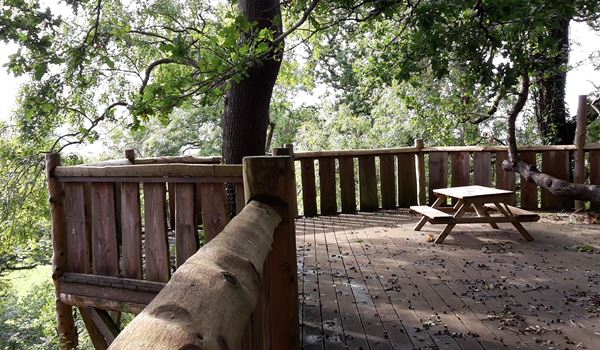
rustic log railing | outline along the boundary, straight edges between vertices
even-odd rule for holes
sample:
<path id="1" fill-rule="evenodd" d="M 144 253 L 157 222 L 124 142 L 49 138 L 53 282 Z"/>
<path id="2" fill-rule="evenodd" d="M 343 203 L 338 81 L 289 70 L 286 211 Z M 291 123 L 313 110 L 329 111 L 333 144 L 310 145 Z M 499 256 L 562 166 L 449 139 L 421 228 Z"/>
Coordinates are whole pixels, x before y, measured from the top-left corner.
<path id="1" fill-rule="evenodd" d="M 422 140 L 417 140 L 414 147 L 382 149 L 368 149 L 307 152 L 294 152 L 294 158 L 299 164 L 302 190 L 298 198 L 305 216 L 328 215 L 338 213 L 353 213 L 357 211 L 374 211 L 379 209 L 404 208 L 417 204 L 430 203 L 436 198 L 432 195 L 433 189 L 451 186 L 476 184 L 518 191 L 514 202 L 525 209 L 558 210 L 573 208 L 573 201 L 555 196 L 528 183 L 519 181 L 517 174 L 504 171 L 501 167 L 502 161 L 507 159 L 507 146 L 424 147 Z M 600 185 L 600 144 L 581 145 L 519 146 L 520 153 L 523 160 L 540 165 L 543 172 L 565 180 L 573 180 L 571 161 L 576 150 L 580 150 L 581 157 L 577 157 L 578 167 L 588 169 L 586 176 L 580 175 L 578 179 L 587 183 Z"/>
<path id="2" fill-rule="evenodd" d="M 53 276 L 57 298 L 57 318 L 61 349 L 68 349 L 77 347 L 77 334 L 73 320 L 72 306 L 77 306 L 96 349 L 106 349 L 119 333 L 118 312 L 140 313 L 165 287 L 173 272 L 192 256 L 197 256 L 199 232 L 204 234 L 207 252 L 215 251 L 213 247 L 228 243 L 210 243 L 221 231 L 233 235 L 247 234 L 247 230 L 239 230 L 241 218 L 230 228 L 223 230 L 229 221 L 225 189 L 227 183 L 234 184 L 237 193 L 236 212 L 240 213 L 246 202 L 255 199 L 274 207 L 283 220 L 275 231 L 273 251 L 267 261 L 257 308 L 247 326 L 243 344 L 246 349 L 285 348 L 297 348 L 298 336 L 294 227 L 293 219 L 296 208 L 292 157 L 262 157 L 246 159 L 244 165 L 201 164 L 215 162 L 215 158 L 205 159 L 183 157 L 140 161 L 133 158 L 130 152 L 127 161 L 104 162 L 79 166 L 61 166 L 58 154 L 47 155 L 47 169 L 53 228 L 54 258 Z M 241 335 L 220 334 L 232 349 L 240 345 L 234 344 Z M 241 315 L 222 314 L 221 323 L 226 324 Z M 252 298 L 243 299 L 248 314 L 254 310 Z M 186 271 L 194 272 L 196 268 L 186 268 L 178 275 L 187 275 Z M 206 294 L 219 290 L 214 288 L 197 292 Z M 176 280 L 194 281 L 200 275 Z M 278 325 L 277 332 L 271 332 L 271 322 Z M 206 305 L 198 302 L 195 313 Z M 237 276 L 245 284 L 249 276 Z M 215 340 L 206 332 L 208 344 Z M 234 252 L 242 257 L 249 251 Z M 203 255 L 194 261 L 207 261 Z M 142 332 L 137 337 L 147 337 L 148 333 Z M 265 226 L 257 223 L 256 231 Z M 278 302 L 277 307 L 271 307 L 271 302 Z M 223 303 L 232 302 L 222 298 Z"/>
<path id="3" fill-rule="evenodd" d="M 178 344 L 180 348 L 208 347 L 218 344 L 247 349 L 298 349 L 298 316 L 294 219 L 298 213 L 294 159 L 299 164 L 304 215 L 310 216 L 405 207 L 432 199 L 431 191 L 435 188 L 476 184 L 518 190 L 517 204 L 527 209 L 552 209 L 571 208 L 574 204 L 541 191 L 539 201 L 537 187 L 519 181 L 515 174 L 504 172 L 500 165 L 507 156 L 507 147 L 426 147 L 418 139 L 414 147 L 387 149 L 308 152 L 295 152 L 290 147 L 274 149 L 273 156 L 244 158 L 244 165 L 220 165 L 219 158 L 169 157 L 153 159 L 137 159 L 128 151 L 125 159 L 77 166 L 61 166 L 58 154 L 47 155 L 47 171 L 52 221 L 53 247 L 53 269 L 60 348 L 69 349 L 78 346 L 72 307 L 77 307 L 96 348 L 105 350 L 119 335 L 119 312 L 143 313 L 120 338 L 115 348 L 125 348 L 125 344 L 142 344 L 150 332 L 167 344 Z M 600 184 L 600 145 L 584 145 L 580 142 L 577 146 L 521 146 L 521 157 L 532 164 L 539 164 L 542 171 L 564 179 L 572 179 L 571 168 L 577 168 L 578 181 Z M 254 263 L 253 278 L 262 273 L 262 290 L 241 267 L 219 262 L 221 249 L 224 245 L 235 255 Z M 226 184 L 234 184 L 237 214 L 252 200 L 258 201 L 227 228 L 230 217 L 226 203 Z M 273 235 L 272 251 L 265 259 L 263 247 L 252 252 L 245 242 L 260 231 L 265 243 Z M 224 289 L 238 296 L 234 303 L 224 297 L 214 297 Z M 274 229 L 266 229 L 274 219 L 273 209 L 282 220 Z M 579 165 L 570 167 L 571 153 L 576 151 Z M 171 332 L 145 331 L 149 327 L 180 330 Z M 192 260 L 171 279 L 171 274 L 193 255 Z M 221 316 L 211 324 L 206 322 L 207 314 Z M 199 250 L 199 233 L 204 235 L 205 248 Z M 194 321 L 192 326 L 182 326 L 181 319 Z M 232 284 L 241 284 L 240 290 L 231 291 Z M 183 288 L 189 298 L 178 299 Z M 202 336 L 191 340 L 189 331 Z M 581 168 L 589 170 L 582 180 Z M 202 287 L 209 281 L 211 288 Z"/>

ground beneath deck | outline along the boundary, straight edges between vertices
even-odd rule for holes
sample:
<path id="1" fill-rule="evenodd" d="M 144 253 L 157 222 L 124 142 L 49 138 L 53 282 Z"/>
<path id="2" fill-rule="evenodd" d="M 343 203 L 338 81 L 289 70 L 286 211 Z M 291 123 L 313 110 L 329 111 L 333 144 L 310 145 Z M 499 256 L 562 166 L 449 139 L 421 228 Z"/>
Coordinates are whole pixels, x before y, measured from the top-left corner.
<path id="1" fill-rule="evenodd" d="M 301 219 L 297 220 L 297 238 L 301 334 L 303 349 L 600 349 L 600 226 L 560 224 L 542 222 L 524 225 L 535 238 L 535 242 L 525 242 L 517 231 L 508 224 L 500 225 L 500 231 L 484 225 L 458 225 L 442 245 L 427 244 L 427 236 L 440 232 L 443 226 L 427 224 L 420 233 L 411 230 L 418 218 L 403 210 L 386 212 Z M 594 253 L 579 252 L 592 248 Z"/>

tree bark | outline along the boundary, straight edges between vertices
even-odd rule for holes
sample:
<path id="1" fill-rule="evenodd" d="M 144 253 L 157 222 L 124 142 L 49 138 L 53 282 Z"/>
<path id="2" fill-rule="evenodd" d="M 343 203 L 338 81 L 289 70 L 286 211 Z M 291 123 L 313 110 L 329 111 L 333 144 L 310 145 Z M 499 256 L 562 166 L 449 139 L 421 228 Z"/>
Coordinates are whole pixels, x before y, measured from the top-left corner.
<path id="1" fill-rule="evenodd" d="M 565 104 L 566 71 L 563 69 L 567 66 L 569 57 L 569 27 L 570 17 L 564 17 L 550 23 L 549 36 L 556 42 L 557 46 L 558 54 L 551 57 L 540 57 L 540 61 L 544 62 L 546 69 L 541 72 L 537 80 L 536 103 L 535 113 L 539 131 L 545 144 L 572 144 L 575 132 L 575 123 L 568 120 L 567 112 Z"/>
<path id="2" fill-rule="evenodd" d="M 591 201 L 595 206 L 600 204 L 600 186 L 592 185 L 576 184 L 568 182 L 538 171 L 535 166 L 527 163 L 519 159 L 515 131 L 515 124 L 517 116 L 522 110 L 526 102 L 529 91 L 529 77 L 527 73 L 522 75 L 521 89 L 518 99 L 509 113 L 508 120 L 508 140 L 509 148 L 508 152 L 509 158 L 502 163 L 502 166 L 505 171 L 511 171 L 519 173 L 522 181 L 526 181 L 534 184 L 547 190 L 552 194 L 585 201 Z"/>
<path id="3" fill-rule="evenodd" d="M 249 68 L 245 77 L 239 82 L 233 82 L 231 88 L 226 94 L 224 111 L 222 124 L 223 128 L 223 161 L 228 164 L 236 164 L 241 163 L 243 157 L 254 155 L 264 155 L 267 129 L 270 120 L 269 115 L 270 102 L 274 86 L 281 64 L 281 50 L 274 50 L 279 53 L 273 57 L 269 57 L 260 61 Z M 269 28 L 275 30 L 277 36 L 282 32 L 280 2 L 276 0 L 238 0 L 238 13 L 251 21 L 256 21 L 259 25 L 253 30 L 257 31 L 263 28 Z"/>

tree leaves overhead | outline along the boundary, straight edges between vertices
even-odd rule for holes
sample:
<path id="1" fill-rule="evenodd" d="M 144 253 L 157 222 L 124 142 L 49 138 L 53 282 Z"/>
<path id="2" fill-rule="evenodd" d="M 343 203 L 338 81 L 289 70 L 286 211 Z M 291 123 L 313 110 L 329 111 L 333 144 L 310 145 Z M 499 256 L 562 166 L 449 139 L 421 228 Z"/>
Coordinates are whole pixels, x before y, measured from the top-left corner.
<path id="1" fill-rule="evenodd" d="M 267 29 L 254 31 L 255 24 L 238 15 L 232 4 L 201 1 L 181 1 L 175 0 L 137 1 L 99 0 L 62 2 L 58 9 L 66 13 L 62 17 L 55 15 L 48 9 L 42 9 L 38 1 L 8 0 L 0 13 L 0 40 L 16 42 L 22 47 L 11 56 L 8 69 L 17 75 L 29 74 L 32 78 L 21 100 L 33 102 L 28 104 L 28 117 L 44 114 L 50 124 L 70 125 L 71 132 L 67 132 L 55 148 L 96 137 L 92 131 L 97 124 L 117 117 L 135 128 L 153 116 L 166 121 L 174 109 L 185 104 L 210 105 L 220 98 L 230 82 L 241 80 L 248 68 L 257 63 L 262 56 L 274 54 L 273 48 L 266 43 L 273 41 L 273 33 Z M 239 45 L 243 36 L 245 45 Z M 47 104 L 52 104 L 52 110 L 48 110 Z"/>

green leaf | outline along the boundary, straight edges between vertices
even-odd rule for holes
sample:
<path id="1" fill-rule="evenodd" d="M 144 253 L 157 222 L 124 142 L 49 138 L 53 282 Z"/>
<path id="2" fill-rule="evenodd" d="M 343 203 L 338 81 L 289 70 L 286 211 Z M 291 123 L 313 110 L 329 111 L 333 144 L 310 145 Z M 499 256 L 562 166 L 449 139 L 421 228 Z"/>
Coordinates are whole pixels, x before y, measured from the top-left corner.
<path id="1" fill-rule="evenodd" d="M 34 72 L 34 78 L 39 81 L 44 76 L 47 71 L 47 64 L 43 63 L 36 66 Z"/>

